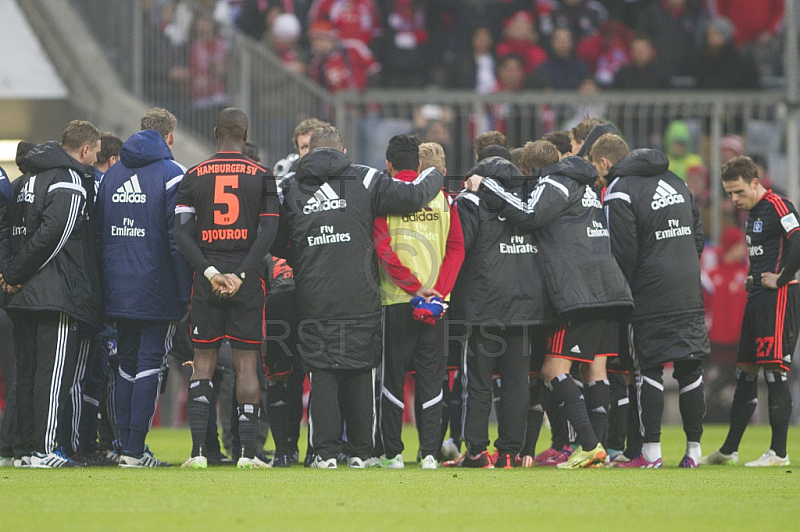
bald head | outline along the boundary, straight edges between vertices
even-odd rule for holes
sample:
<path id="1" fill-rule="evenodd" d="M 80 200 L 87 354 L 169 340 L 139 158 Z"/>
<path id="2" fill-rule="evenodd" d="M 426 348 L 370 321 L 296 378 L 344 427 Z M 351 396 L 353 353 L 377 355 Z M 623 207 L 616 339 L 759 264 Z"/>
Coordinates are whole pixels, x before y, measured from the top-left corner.
<path id="1" fill-rule="evenodd" d="M 215 130 L 215 137 L 221 142 L 225 141 L 230 142 L 241 142 L 242 144 L 247 140 L 248 124 L 248 119 L 244 112 L 236 108 L 226 108 L 219 113 Z"/>

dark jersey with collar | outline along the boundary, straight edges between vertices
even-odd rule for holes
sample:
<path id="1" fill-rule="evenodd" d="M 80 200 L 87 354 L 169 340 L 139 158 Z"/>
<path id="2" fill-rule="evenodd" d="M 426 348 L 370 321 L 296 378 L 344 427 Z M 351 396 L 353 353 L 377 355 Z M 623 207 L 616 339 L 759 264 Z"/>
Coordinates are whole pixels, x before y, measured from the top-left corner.
<path id="1" fill-rule="evenodd" d="M 748 275 L 752 276 L 753 286 L 747 297 L 751 297 L 764 290 L 761 285 L 761 274 L 767 272 L 778 273 L 784 268 L 789 252 L 789 242 L 788 237 L 800 229 L 800 222 L 797 211 L 790 201 L 769 190 L 756 205 L 749 211 L 746 226 L 746 238 L 750 265 Z"/>
<path id="2" fill-rule="evenodd" d="M 213 264 L 219 261 L 241 260 L 247 253 L 256 238 L 261 216 L 278 216 L 278 204 L 275 181 L 270 171 L 240 153 L 220 152 L 188 171 L 181 183 L 178 194 L 176 213 L 187 212 L 196 214 L 195 239 L 204 256 Z"/>

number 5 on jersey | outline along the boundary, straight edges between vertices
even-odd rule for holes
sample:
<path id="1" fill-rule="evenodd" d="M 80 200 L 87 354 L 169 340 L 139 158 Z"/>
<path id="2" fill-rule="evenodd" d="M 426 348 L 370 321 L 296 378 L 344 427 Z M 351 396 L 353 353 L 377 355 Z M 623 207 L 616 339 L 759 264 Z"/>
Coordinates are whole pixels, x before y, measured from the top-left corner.
<path id="1" fill-rule="evenodd" d="M 225 211 L 214 209 L 214 223 L 217 225 L 230 225 L 235 223 L 238 219 L 240 210 L 239 199 L 235 194 L 225 189 L 239 189 L 239 175 L 218 175 L 215 180 L 214 199 L 215 205 L 224 205 L 228 207 Z"/>

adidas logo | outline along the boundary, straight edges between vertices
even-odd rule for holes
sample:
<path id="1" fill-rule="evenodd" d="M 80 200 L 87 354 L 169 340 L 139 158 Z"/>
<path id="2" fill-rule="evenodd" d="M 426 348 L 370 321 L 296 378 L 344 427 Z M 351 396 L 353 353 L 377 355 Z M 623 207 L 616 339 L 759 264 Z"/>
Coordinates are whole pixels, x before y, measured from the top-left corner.
<path id="1" fill-rule="evenodd" d="M 602 205 L 598 198 L 596 193 L 592 189 L 590 185 L 586 185 L 584 194 L 582 200 L 582 206 L 585 208 L 589 208 L 593 207 L 595 208 L 602 209 Z"/>
<path id="2" fill-rule="evenodd" d="M 571 353 L 577 354 L 581 354 L 581 351 L 578 345 L 574 345 L 570 350 Z"/>
<path id="3" fill-rule="evenodd" d="M 339 197 L 327 181 L 320 186 L 320 187 L 308 201 L 303 208 L 303 214 L 309 214 L 336 209 L 344 209 L 346 206 L 346 200 Z"/>
<path id="4" fill-rule="evenodd" d="M 650 207 L 655 210 L 671 205 L 684 203 L 685 201 L 684 197 L 680 194 L 670 185 L 663 180 L 660 179 Z"/>
<path id="5" fill-rule="evenodd" d="M 209 399 L 205 396 L 199 396 L 194 399 L 194 402 L 209 404 L 211 404 L 210 403 Z"/>
<path id="6" fill-rule="evenodd" d="M 117 203 L 137 203 L 141 204 L 146 203 L 146 195 L 142 193 L 137 174 L 134 174 L 131 178 L 118 188 L 116 193 L 112 195 L 112 202 Z"/>
<path id="7" fill-rule="evenodd" d="M 238 418 L 238 419 L 240 422 L 244 422 L 248 421 L 248 417 L 245 415 L 240 415 Z"/>
<path id="8" fill-rule="evenodd" d="M 197 335 L 199 334 L 198 329 L 199 328 L 195 327 L 193 333 L 193 334 Z"/>
<path id="9" fill-rule="evenodd" d="M 22 189 L 20 191 L 16 199 L 17 203 L 34 203 L 35 198 L 34 191 L 34 187 L 36 176 L 32 176 Z"/>

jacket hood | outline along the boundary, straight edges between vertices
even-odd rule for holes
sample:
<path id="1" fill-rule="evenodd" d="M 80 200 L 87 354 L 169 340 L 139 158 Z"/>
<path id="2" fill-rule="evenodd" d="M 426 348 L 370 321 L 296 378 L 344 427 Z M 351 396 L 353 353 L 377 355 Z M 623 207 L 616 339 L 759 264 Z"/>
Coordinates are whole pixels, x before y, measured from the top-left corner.
<path id="1" fill-rule="evenodd" d="M 87 173 L 87 166 L 80 163 L 68 154 L 57 141 L 48 141 L 35 146 L 23 157 L 23 163 L 27 171 L 31 173 L 37 173 L 56 168 L 64 168 L 76 170 L 80 175 Z"/>
<path id="2" fill-rule="evenodd" d="M 25 157 L 36 144 L 24 141 L 20 141 L 17 147 L 15 161 L 16 165 L 23 174 L 28 172 L 28 164 L 25 159 Z"/>
<path id="3" fill-rule="evenodd" d="M 671 122 L 665 131 L 664 140 L 664 147 L 666 152 L 670 157 L 675 156 L 672 152 L 672 144 L 676 142 L 682 142 L 686 147 L 684 152 L 684 156 L 691 152 L 691 148 L 692 136 L 686 123 L 680 120 Z"/>
<path id="4" fill-rule="evenodd" d="M 611 124 L 599 124 L 592 129 L 585 139 L 584 142 L 579 151 L 576 155 L 582 157 L 586 157 L 589 153 L 594 143 L 605 133 L 611 133 L 619 135 L 618 130 Z"/>
<path id="5" fill-rule="evenodd" d="M 649 177 L 663 174 L 668 171 L 669 161 L 664 153 L 660 151 L 652 149 L 637 149 L 632 151 L 610 169 L 608 178 L 610 182 L 614 178 L 628 176 Z"/>
<path id="6" fill-rule="evenodd" d="M 506 188 L 513 188 L 520 187 L 528 179 L 515 165 L 508 160 L 500 156 L 491 156 L 481 160 L 475 167 L 468 172 L 467 176 L 476 175 L 493 178 Z"/>
<path id="7" fill-rule="evenodd" d="M 583 185 L 592 185 L 597 178 L 597 172 L 594 166 L 582 157 L 574 156 L 569 156 L 554 164 L 543 168 L 538 171 L 540 176 L 555 175 L 559 175 L 570 178 Z"/>
<path id="8" fill-rule="evenodd" d="M 167 159 L 172 160 L 173 156 L 170 149 L 161 135 L 156 131 L 151 129 L 140 131 L 134 134 L 123 144 L 120 154 L 120 159 L 124 166 L 128 168 L 140 168 L 161 160 Z"/>
<path id="9" fill-rule="evenodd" d="M 328 181 L 330 177 L 342 175 L 347 168 L 352 164 L 349 158 L 341 151 L 331 148 L 317 148 L 300 159 L 297 171 L 297 177 L 302 178 L 306 176 L 312 176 L 320 179 L 324 182 Z"/>

